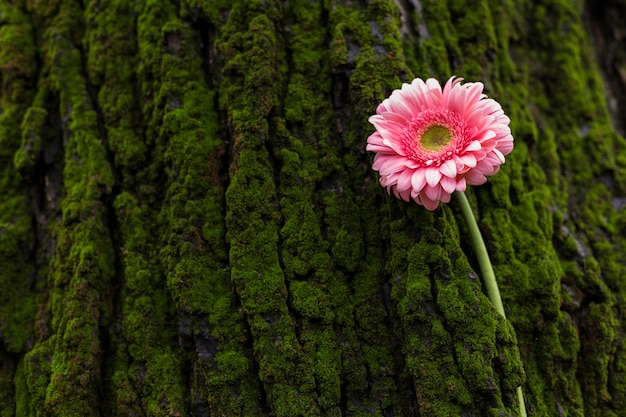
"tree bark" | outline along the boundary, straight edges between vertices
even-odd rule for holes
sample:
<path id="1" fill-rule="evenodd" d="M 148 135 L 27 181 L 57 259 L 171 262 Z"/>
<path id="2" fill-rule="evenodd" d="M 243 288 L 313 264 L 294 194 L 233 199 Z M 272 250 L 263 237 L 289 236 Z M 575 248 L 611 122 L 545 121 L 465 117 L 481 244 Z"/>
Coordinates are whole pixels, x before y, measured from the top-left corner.
<path id="1" fill-rule="evenodd" d="M 529 416 L 626 416 L 626 255 L 626 141 L 617 131 L 626 119 L 624 56 L 619 26 L 626 19 L 625 2 L 453 0 L 286 1 L 0 0 L 0 416 L 518 416 L 516 387 L 522 384 Z M 453 202 L 432 212 L 386 195 L 364 146 L 373 129 L 367 120 L 381 100 L 413 77 L 446 79 L 453 75 L 482 83 L 510 117 L 516 147 L 501 170 L 485 185 L 467 190 L 494 265 L 508 320 L 500 317 L 486 297 L 461 211 Z"/>

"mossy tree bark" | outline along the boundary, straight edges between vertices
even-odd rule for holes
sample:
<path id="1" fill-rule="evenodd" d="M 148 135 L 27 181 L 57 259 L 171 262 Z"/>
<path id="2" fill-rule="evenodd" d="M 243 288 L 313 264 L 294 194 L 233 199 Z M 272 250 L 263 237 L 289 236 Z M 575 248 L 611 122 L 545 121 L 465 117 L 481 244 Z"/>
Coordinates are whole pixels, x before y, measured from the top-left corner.
<path id="1" fill-rule="evenodd" d="M 0 0 L 0 416 L 496 416 L 517 415 L 515 388 L 523 382 L 529 416 L 626 416 L 626 260 L 626 142 L 612 127 L 611 116 L 624 119 L 624 53 L 594 53 L 620 43 L 618 25 L 626 19 L 623 1 L 585 7 L 580 1 L 421 0 L 321 1 Z M 468 191 L 492 257 L 509 322 L 499 317 L 486 297 L 459 208 L 453 203 L 431 212 L 388 196 L 378 184 L 364 142 L 373 129 L 366 121 L 383 97 L 414 77 L 446 79 L 453 74 L 482 82 L 511 118 L 516 147 L 499 174 L 483 186 Z M 613 92 L 607 96 L 601 78 L 602 69 Z"/>

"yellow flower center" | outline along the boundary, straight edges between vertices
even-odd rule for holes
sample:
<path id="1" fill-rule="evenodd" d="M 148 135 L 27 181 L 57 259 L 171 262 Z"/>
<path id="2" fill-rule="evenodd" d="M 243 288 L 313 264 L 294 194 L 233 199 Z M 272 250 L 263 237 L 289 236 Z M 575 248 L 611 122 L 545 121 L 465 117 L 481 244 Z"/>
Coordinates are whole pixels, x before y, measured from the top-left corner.
<path id="1" fill-rule="evenodd" d="M 452 137 L 450 130 L 443 126 L 439 125 L 434 125 L 430 127 L 422 134 L 420 142 L 423 147 L 428 150 L 437 151 L 450 142 Z"/>

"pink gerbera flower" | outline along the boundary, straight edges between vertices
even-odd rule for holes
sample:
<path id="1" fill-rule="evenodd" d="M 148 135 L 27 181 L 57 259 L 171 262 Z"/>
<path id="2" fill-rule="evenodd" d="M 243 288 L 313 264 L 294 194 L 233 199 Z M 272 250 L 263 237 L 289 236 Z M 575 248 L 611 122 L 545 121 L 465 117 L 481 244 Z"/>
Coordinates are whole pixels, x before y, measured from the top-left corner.
<path id="1" fill-rule="evenodd" d="M 376 114 L 368 119 L 377 129 L 368 139 L 367 150 L 375 153 L 373 168 L 380 172 L 380 184 L 407 202 L 411 198 L 431 211 L 436 209 L 440 201 L 447 203 L 454 191 L 465 191 L 466 184 L 479 185 L 486 182 L 486 177 L 495 174 L 513 148 L 513 139 L 509 125 L 510 120 L 504 113 L 499 103 L 483 94 L 483 84 L 479 82 L 461 84 L 462 78 L 451 77 L 442 89 L 438 81 L 432 78 L 425 81 L 417 78 L 410 84 L 403 83 L 401 90 L 396 90 L 378 106 Z"/>

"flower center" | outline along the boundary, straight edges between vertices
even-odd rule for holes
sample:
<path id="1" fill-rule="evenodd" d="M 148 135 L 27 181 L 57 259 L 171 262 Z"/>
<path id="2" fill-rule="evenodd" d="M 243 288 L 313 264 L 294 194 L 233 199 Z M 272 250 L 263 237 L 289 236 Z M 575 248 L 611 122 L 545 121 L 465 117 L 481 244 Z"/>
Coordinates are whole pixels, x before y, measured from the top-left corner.
<path id="1" fill-rule="evenodd" d="M 402 142 L 407 156 L 421 166 L 439 166 L 465 147 L 471 139 L 472 134 L 469 128 L 461 116 L 449 110 L 436 108 L 424 110 L 416 115 L 408 124 L 404 130 Z"/>
<path id="2" fill-rule="evenodd" d="M 441 125 L 433 125 L 428 128 L 421 136 L 421 144 L 424 148 L 428 150 L 437 151 L 447 144 L 451 141 L 452 137 L 451 133 L 449 129 Z"/>

